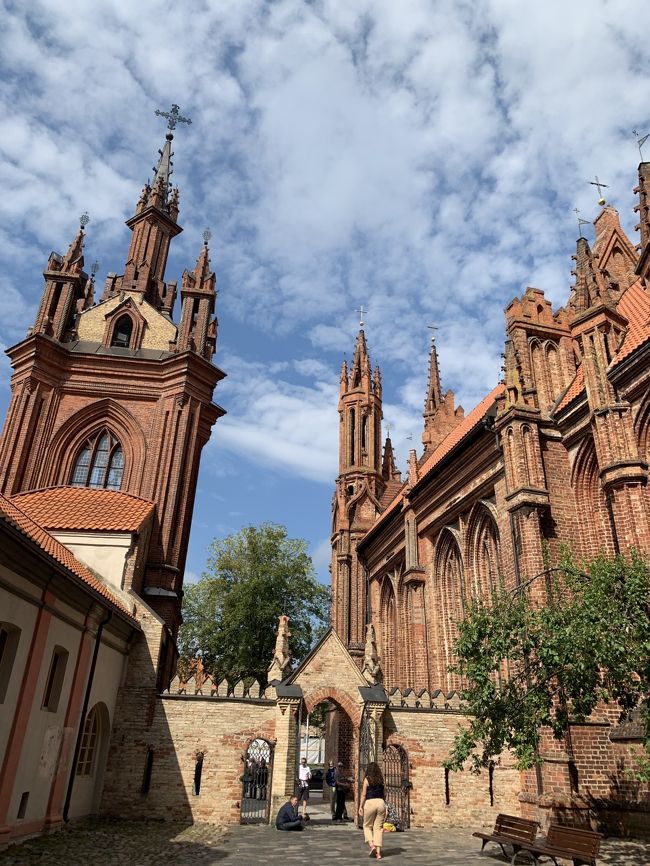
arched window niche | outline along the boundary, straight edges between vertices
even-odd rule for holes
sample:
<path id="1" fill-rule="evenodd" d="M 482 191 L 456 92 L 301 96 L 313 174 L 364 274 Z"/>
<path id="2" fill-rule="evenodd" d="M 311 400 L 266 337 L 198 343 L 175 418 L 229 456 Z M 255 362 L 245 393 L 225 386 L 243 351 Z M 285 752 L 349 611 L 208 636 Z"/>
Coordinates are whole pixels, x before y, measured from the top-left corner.
<path id="1" fill-rule="evenodd" d="M 100 488 L 116 490 L 120 490 L 124 471 L 124 457 L 122 447 L 119 441 L 110 431 L 104 429 L 85 441 L 81 448 L 75 461 L 71 482 L 72 486 Z"/>
<path id="2" fill-rule="evenodd" d="M 130 316 L 125 314 L 118 318 L 114 326 L 110 343 L 111 347 L 130 348 L 134 325 L 133 320 Z"/>

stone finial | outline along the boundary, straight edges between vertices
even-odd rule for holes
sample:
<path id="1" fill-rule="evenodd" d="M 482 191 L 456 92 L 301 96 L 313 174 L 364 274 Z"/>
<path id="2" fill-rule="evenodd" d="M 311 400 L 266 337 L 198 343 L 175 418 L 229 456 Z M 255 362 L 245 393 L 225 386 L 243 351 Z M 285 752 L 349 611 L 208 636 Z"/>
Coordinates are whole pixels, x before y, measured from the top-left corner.
<path id="1" fill-rule="evenodd" d="M 369 623 L 367 626 L 363 666 L 361 674 L 371 686 L 382 681 L 382 676 L 377 645 L 375 632 L 373 624 Z"/>
<path id="2" fill-rule="evenodd" d="M 280 615 L 279 620 L 274 655 L 273 660 L 268 670 L 268 681 L 272 682 L 277 680 L 282 681 L 286 676 L 289 670 L 291 655 L 290 657 L 289 642 L 290 634 L 288 625 L 289 617 L 285 615 Z"/>

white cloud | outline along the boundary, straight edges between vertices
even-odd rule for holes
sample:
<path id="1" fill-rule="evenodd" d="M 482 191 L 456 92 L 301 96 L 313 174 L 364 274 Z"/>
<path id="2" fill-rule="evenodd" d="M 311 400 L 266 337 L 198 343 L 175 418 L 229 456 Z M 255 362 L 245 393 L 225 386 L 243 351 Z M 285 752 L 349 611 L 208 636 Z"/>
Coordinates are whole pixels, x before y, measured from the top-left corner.
<path id="1" fill-rule="evenodd" d="M 293 474 L 330 483 L 336 473 L 337 375 L 341 352 L 353 350 L 358 304 L 369 307 L 366 327 L 371 352 L 384 374 L 386 409 L 402 459 L 409 441 L 419 443 L 427 357 L 426 323 L 436 323 L 444 388 L 453 387 L 467 412 L 498 379 L 505 304 L 529 284 L 540 286 L 557 305 L 566 300 L 575 227 L 573 207 L 592 219 L 597 211 L 591 177 L 603 176 L 633 242 L 634 128 L 649 131 L 647 34 L 650 30 L 650 5 L 632 9 L 624 0 L 552 0 L 534 7 L 513 0 L 407 1 L 279 0 L 242 0 L 231 5 L 208 0 L 191 16 L 182 4 L 145 0 L 141 3 L 37 0 L 29 5 L 5 5 L 0 43 L 0 199 L 1 341 L 10 345 L 31 323 L 42 285 L 38 275 L 50 249 L 65 250 L 83 209 L 91 212 L 86 259 L 100 258 L 100 274 L 121 268 L 129 236 L 121 221 L 130 215 L 163 133 L 152 109 L 177 101 L 194 122 L 174 140 L 184 233 L 174 244 L 169 274 L 177 277 L 197 253 L 202 227 L 211 225 L 222 316 L 246 325 L 247 340 L 232 345 L 232 358 L 218 358 L 230 375 L 217 397 L 230 410 L 213 437 L 214 446 Z M 253 334 L 265 340 L 264 364 Z M 300 360 L 305 336 L 314 350 Z"/>

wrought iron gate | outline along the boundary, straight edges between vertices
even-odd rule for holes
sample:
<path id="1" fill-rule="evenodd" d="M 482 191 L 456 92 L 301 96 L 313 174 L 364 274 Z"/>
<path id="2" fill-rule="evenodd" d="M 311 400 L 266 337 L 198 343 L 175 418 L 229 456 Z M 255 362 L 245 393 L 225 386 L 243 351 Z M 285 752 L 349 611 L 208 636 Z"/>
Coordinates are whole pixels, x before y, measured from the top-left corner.
<path id="1" fill-rule="evenodd" d="M 240 824 L 268 823 L 269 811 L 271 799 L 271 789 L 273 754 L 273 747 L 265 740 L 257 738 L 251 742 L 246 753 L 244 771 L 242 779 L 242 792 L 240 816 Z"/>
<path id="2" fill-rule="evenodd" d="M 371 727 L 371 722 L 368 708 L 364 707 L 361 718 L 359 733 L 358 783 L 357 786 L 357 796 L 355 800 L 357 816 L 357 822 L 359 827 L 363 827 L 363 818 L 358 815 L 358 804 L 363 783 L 367 767 L 371 759 L 371 755 L 373 747 L 373 741 Z"/>
<path id="3" fill-rule="evenodd" d="M 408 829 L 410 825 L 410 798 L 409 793 L 411 786 L 409 779 L 409 766 L 407 752 L 399 745 L 388 745 L 383 752 L 383 767 L 385 794 L 385 799 L 388 806 L 393 808 L 401 825 L 401 829 Z"/>

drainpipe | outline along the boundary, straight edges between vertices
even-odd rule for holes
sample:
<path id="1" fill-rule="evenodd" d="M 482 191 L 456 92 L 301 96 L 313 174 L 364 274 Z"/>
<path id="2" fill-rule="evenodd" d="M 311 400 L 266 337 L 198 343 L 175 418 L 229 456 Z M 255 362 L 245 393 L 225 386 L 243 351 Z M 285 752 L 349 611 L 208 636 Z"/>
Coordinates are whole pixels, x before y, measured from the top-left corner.
<path id="1" fill-rule="evenodd" d="M 108 610 L 105 617 L 100 623 L 97 632 L 82 708 L 71 768 L 70 776 L 67 788 L 65 801 L 62 815 L 65 822 L 69 820 L 68 815 L 71 801 L 77 763 L 81 747 L 81 745 L 90 696 L 94 680 L 95 669 L 103 632 L 104 628 L 109 622 L 113 615 L 112 611 Z"/>

